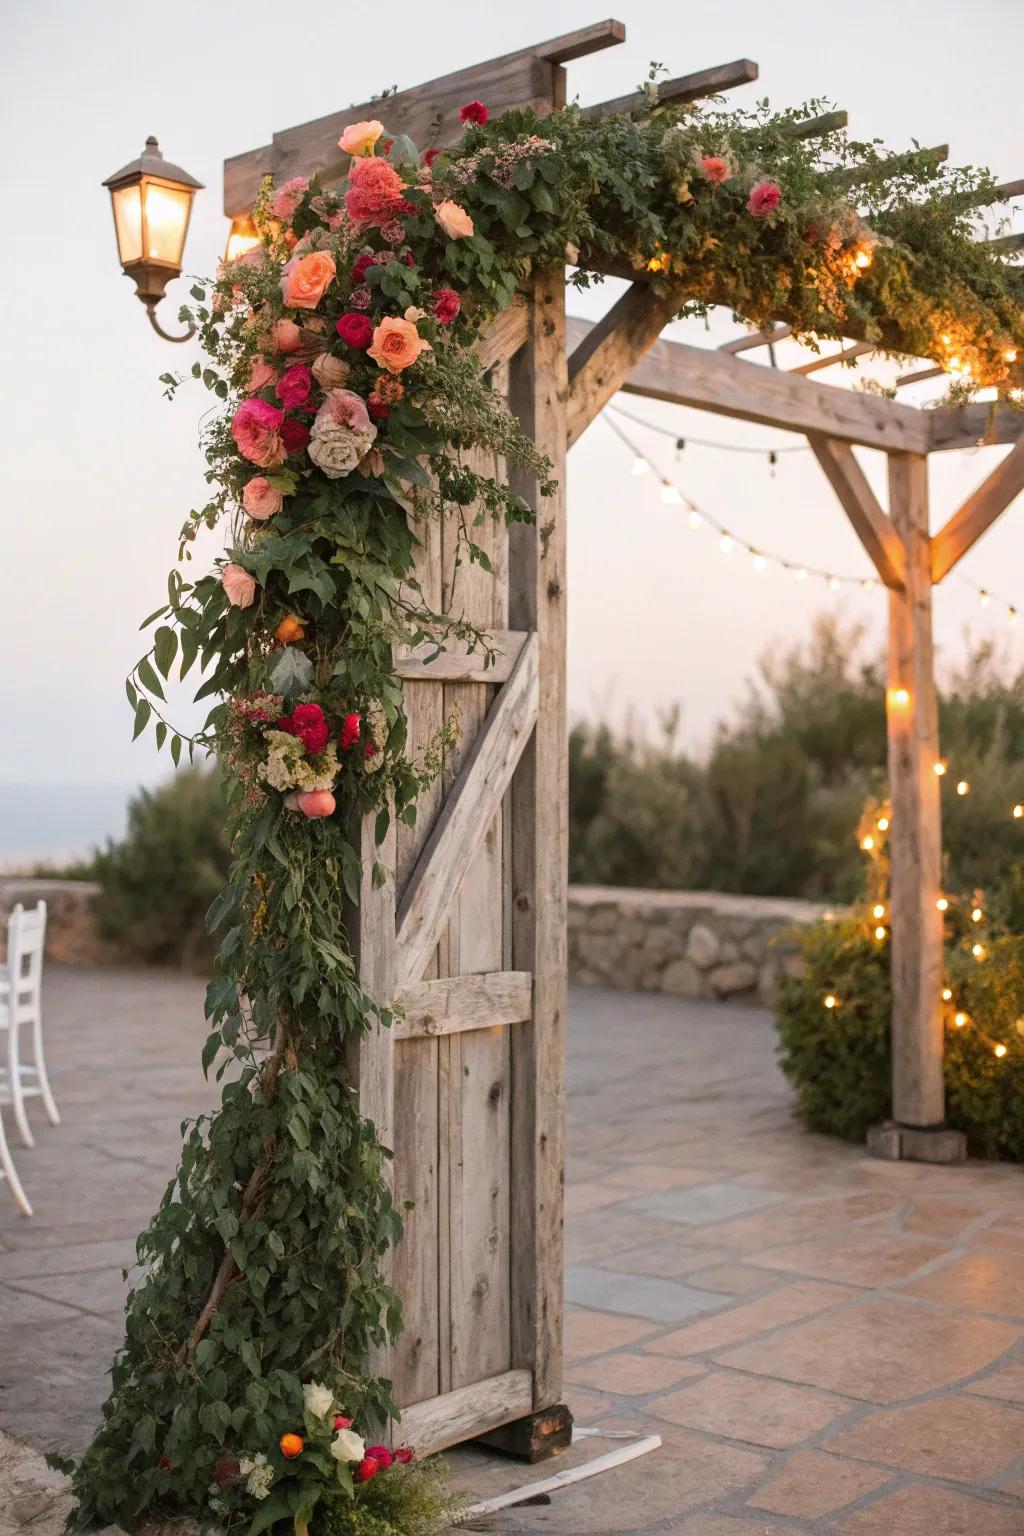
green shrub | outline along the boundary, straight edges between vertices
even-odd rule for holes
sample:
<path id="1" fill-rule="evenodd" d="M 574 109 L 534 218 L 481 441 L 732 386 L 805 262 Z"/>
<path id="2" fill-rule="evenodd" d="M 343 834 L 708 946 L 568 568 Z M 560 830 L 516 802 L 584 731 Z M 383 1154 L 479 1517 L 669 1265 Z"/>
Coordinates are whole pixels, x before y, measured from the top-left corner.
<path id="1" fill-rule="evenodd" d="M 802 977 L 781 979 L 776 1007 L 782 1069 L 796 1090 L 795 1115 L 807 1129 L 857 1141 L 891 1113 L 889 943 L 876 941 L 866 910 L 864 914 L 816 924 L 799 934 L 806 968 Z M 965 1132 L 971 1155 L 1024 1162 L 1024 937 L 1021 932 L 971 926 L 968 903 L 952 914 L 948 926 L 944 980 L 952 995 L 946 1007 L 945 1062 L 947 1124 Z M 1024 873 L 1017 868 L 992 902 L 992 913 L 1019 912 Z M 970 949 L 981 933 L 985 941 L 985 960 L 977 961 Z M 956 1027 L 956 1015 L 967 1015 L 966 1027 Z M 828 995 L 838 999 L 834 1008 L 824 1006 Z"/>
<path id="2" fill-rule="evenodd" d="M 231 856 L 225 829 L 226 807 L 220 770 L 195 767 L 181 770 L 156 790 L 142 790 L 130 803 L 126 836 L 97 854 L 92 874 L 102 888 L 95 907 L 100 935 L 115 942 L 131 955 L 151 963 L 172 964 L 191 969 L 208 968 L 217 947 L 206 933 L 205 913 L 226 882 Z"/>

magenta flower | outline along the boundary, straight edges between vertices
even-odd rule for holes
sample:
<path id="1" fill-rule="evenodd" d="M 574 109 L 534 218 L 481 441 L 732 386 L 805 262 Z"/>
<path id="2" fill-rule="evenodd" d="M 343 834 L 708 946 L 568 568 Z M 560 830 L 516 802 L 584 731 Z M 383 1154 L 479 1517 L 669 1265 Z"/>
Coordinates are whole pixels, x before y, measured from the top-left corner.
<path id="1" fill-rule="evenodd" d="M 765 179 L 755 184 L 748 198 L 747 209 L 754 218 L 765 217 L 779 207 L 782 197 L 782 190 L 778 183 L 770 179 Z"/>

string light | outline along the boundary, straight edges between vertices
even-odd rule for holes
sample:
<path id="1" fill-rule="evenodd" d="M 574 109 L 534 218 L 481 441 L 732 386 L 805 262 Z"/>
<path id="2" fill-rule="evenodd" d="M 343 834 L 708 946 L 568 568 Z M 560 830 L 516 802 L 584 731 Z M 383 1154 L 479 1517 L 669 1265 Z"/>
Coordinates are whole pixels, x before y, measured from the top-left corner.
<path id="1" fill-rule="evenodd" d="M 890 690 L 890 699 L 893 704 L 900 707 L 906 707 L 909 703 L 910 695 L 908 690 L 903 687 Z"/>
<path id="2" fill-rule="evenodd" d="M 971 919 L 975 922 L 981 922 L 983 914 L 981 908 L 975 907 L 971 913 Z"/>
<path id="3" fill-rule="evenodd" d="M 941 777 L 945 775 L 947 771 L 947 764 L 943 761 L 939 760 L 934 765 L 934 772 L 936 776 Z"/>
<path id="4" fill-rule="evenodd" d="M 732 551 L 734 544 L 733 538 L 727 533 L 722 535 L 719 546 L 721 553 L 728 555 Z"/>
<path id="5" fill-rule="evenodd" d="M 955 1013 L 953 1022 L 957 1028 L 962 1028 L 968 1024 L 969 1018 L 967 1014 L 961 1011 Z"/>
<path id="6" fill-rule="evenodd" d="M 946 986 L 942 991 L 942 997 L 943 1001 L 950 1001 L 952 998 L 952 990 Z"/>
<path id="7" fill-rule="evenodd" d="M 886 930 L 884 926 L 879 925 L 875 930 L 875 938 L 880 941 L 885 939 L 886 935 Z"/>
<path id="8" fill-rule="evenodd" d="M 688 526 L 691 531 L 695 531 L 701 524 L 703 519 L 700 513 L 694 509 L 689 512 L 688 522 Z"/>
<path id="9" fill-rule="evenodd" d="M 993 1050 L 994 1055 L 998 1058 L 1003 1058 L 1007 1053 L 1007 1048 L 1005 1044 L 999 1043 L 994 1045 Z"/>
<path id="10" fill-rule="evenodd" d="M 767 560 L 760 552 L 754 551 L 752 558 L 752 562 L 754 569 L 760 573 L 764 571 L 767 567 Z"/>
<path id="11" fill-rule="evenodd" d="M 660 489 L 660 499 L 663 504 L 674 505 L 682 504 L 683 499 L 678 489 L 667 480 L 663 480 Z"/>
<path id="12" fill-rule="evenodd" d="M 1017 803 L 1019 804 L 1014 805 L 1012 813 L 1014 819 L 1020 819 L 1024 818 L 1024 804 Z"/>
<path id="13" fill-rule="evenodd" d="M 936 904 L 937 909 L 941 912 L 947 911 L 950 903 L 946 897 L 941 897 L 937 899 Z"/>
<path id="14" fill-rule="evenodd" d="M 838 1005 L 838 1000 L 835 995 L 829 994 L 824 997 L 823 1002 L 824 1007 L 829 1010 L 835 1009 Z"/>
<path id="15" fill-rule="evenodd" d="M 650 466 L 647 460 L 641 456 L 637 456 L 634 461 L 632 472 L 633 476 L 638 478 L 647 475 L 650 471 Z"/>
<path id="16" fill-rule="evenodd" d="M 964 780 L 960 780 L 956 786 L 956 791 L 957 795 L 963 797 L 970 793 L 970 786 L 968 781 Z"/>
<path id="17" fill-rule="evenodd" d="M 890 823 L 889 818 L 883 815 L 877 820 L 876 825 L 877 829 L 884 832 L 889 829 Z"/>
<path id="18" fill-rule="evenodd" d="M 972 946 L 972 954 L 976 960 L 981 961 L 985 956 L 985 951 L 984 946 L 979 943 Z"/>
<path id="19" fill-rule="evenodd" d="M 862 840 L 860 845 L 863 850 L 869 852 L 874 848 L 875 844 L 874 838 L 868 834 Z"/>
<path id="20" fill-rule="evenodd" d="M 885 917 L 885 905 L 880 903 L 873 908 L 873 915 L 876 920 Z"/>

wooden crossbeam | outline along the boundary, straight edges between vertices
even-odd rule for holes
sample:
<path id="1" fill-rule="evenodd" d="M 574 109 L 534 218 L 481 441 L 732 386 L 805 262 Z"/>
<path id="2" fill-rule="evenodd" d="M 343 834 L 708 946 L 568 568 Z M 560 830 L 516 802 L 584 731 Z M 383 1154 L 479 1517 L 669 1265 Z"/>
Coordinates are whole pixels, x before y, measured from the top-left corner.
<path id="1" fill-rule="evenodd" d="M 926 367 L 898 376 L 896 382 L 897 388 L 943 376 L 947 371 L 940 367 Z"/>
<path id="2" fill-rule="evenodd" d="M 708 97 L 758 79 L 758 64 L 746 58 L 657 83 L 657 103 L 681 104 Z M 649 99 L 641 90 L 583 108 L 582 115 L 588 118 L 600 118 L 623 113 L 637 115 L 649 109 Z"/>
<path id="3" fill-rule="evenodd" d="M 895 402 L 791 376 L 788 372 L 746 362 L 721 352 L 660 339 L 645 353 L 621 386 L 625 392 L 753 421 L 789 431 L 821 433 L 826 436 L 871 447 L 926 453 L 930 429 L 924 412 Z M 571 319 L 568 333 L 575 346 L 582 342 L 593 327 L 590 321 Z"/>
<path id="4" fill-rule="evenodd" d="M 844 110 L 837 110 L 811 119 L 807 119 L 787 126 L 783 131 L 790 137 L 801 140 L 821 137 L 844 128 L 848 125 L 848 113 Z"/>
<path id="5" fill-rule="evenodd" d="M 740 336 L 720 345 L 717 350 L 730 354 L 736 354 L 766 345 L 771 345 L 793 335 L 793 327 L 785 324 L 776 325 L 771 331 L 761 331 Z"/>
<path id="6" fill-rule="evenodd" d="M 1010 254 L 1024 247 L 1024 231 L 1018 231 L 981 242 L 988 249 L 998 254 Z"/>
<path id="7" fill-rule="evenodd" d="M 841 188 L 869 180 L 875 182 L 887 180 L 904 173 L 908 169 L 921 162 L 945 162 L 949 156 L 949 145 L 945 144 L 895 154 L 874 165 L 861 164 L 854 166 L 837 168 L 830 177 L 833 184 Z"/>
<path id="8" fill-rule="evenodd" d="M 931 566 L 933 583 L 939 583 L 995 522 L 1024 488 L 1024 440 L 1021 440 L 965 501 L 932 539 Z"/>
<path id="9" fill-rule="evenodd" d="M 571 446 L 624 383 L 633 368 L 679 309 L 680 301 L 676 295 L 658 296 L 648 287 L 633 283 L 601 320 L 592 325 L 568 358 L 569 385 L 567 446 Z"/>
<path id="10" fill-rule="evenodd" d="M 940 407 L 925 413 L 929 431 L 929 451 L 933 452 L 982 446 L 1017 443 L 1024 434 L 1024 414 L 1005 405 L 978 403 L 960 407 Z"/>
<path id="11" fill-rule="evenodd" d="M 510 359 L 526 342 L 529 326 L 526 304 L 517 298 L 507 309 L 500 313 L 476 343 L 474 349 L 484 371 Z"/>
<path id="12" fill-rule="evenodd" d="M 488 638 L 496 653 L 491 666 L 485 666 L 485 657 L 480 648 L 470 654 L 462 644 L 452 644 L 438 654 L 435 642 L 424 642 L 395 658 L 395 670 L 398 676 L 407 681 L 425 681 L 479 683 L 504 683 L 510 677 L 528 636 L 526 631 L 497 630 L 490 633 Z"/>
<path id="13" fill-rule="evenodd" d="M 398 986 L 419 980 L 441 933 L 451 904 L 487 830 L 492 823 L 537 718 L 539 692 L 537 636 L 533 633 L 524 645 L 512 675 L 496 699 L 427 840 L 410 877 L 396 918 L 395 979 Z"/>
<path id="14" fill-rule="evenodd" d="M 531 1017 L 533 974 L 523 971 L 500 971 L 480 974 L 471 974 L 407 984 L 397 990 L 395 1001 L 404 1016 L 395 1020 L 392 1029 L 396 1040 L 428 1038 L 524 1022 Z"/>
<path id="15" fill-rule="evenodd" d="M 874 345 L 866 342 L 858 342 L 843 348 L 840 352 L 816 357 L 806 363 L 791 368 L 786 371 L 799 376 L 806 376 L 832 366 L 847 362 L 875 351 Z"/>
<path id="16" fill-rule="evenodd" d="M 905 582 L 906 558 L 901 540 L 879 504 L 849 444 L 815 433 L 809 433 L 808 442 L 882 582 L 892 590 L 902 591 Z"/>

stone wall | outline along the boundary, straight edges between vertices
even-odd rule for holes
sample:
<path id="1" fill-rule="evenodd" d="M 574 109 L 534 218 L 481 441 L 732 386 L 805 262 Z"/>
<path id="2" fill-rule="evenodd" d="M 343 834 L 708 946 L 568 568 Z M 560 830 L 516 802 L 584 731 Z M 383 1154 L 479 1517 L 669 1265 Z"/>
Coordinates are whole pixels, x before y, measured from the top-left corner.
<path id="1" fill-rule="evenodd" d="M 92 909 L 92 902 L 100 887 L 92 882 L 0 876 L 0 949 L 6 951 L 6 926 L 8 915 L 17 903 L 31 909 L 42 899 L 47 904 L 46 957 L 56 962 L 83 965 L 114 963 L 124 958 L 117 948 L 99 938 Z"/>
<path id="2" fill-rule="evenodd" d="M 568 933 L 570 977 L 581 984 L 663 992 L 682 997 L 760 1001 L 767 1008 L 773 1004 L 777 976 L 781 973 L 799 974 L 801 962 L 794 930 L 819 920 L 827 909 L 814 903 L 798 900 L 747 897 L 698 892 L 650 891 L 621 888 L 572 886 L 569 892 Z"/>

